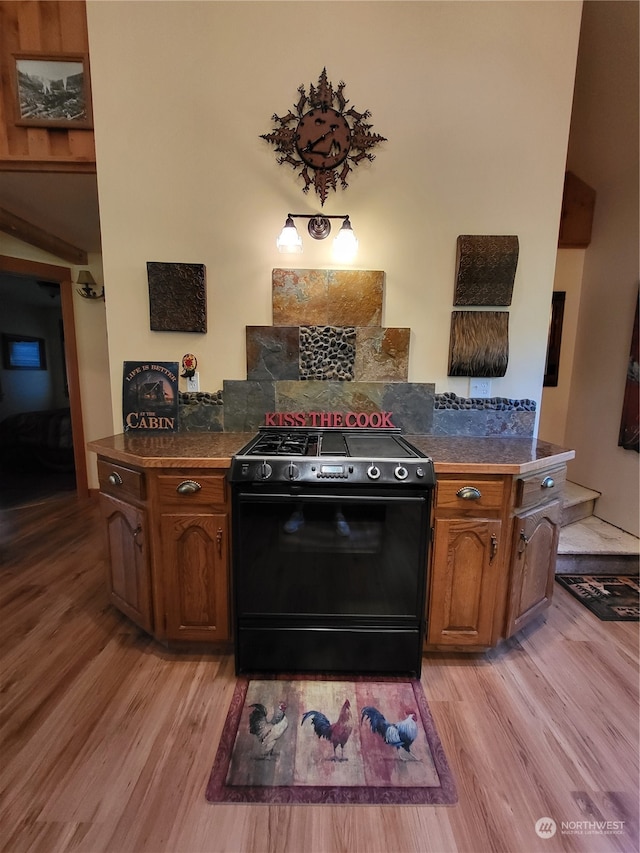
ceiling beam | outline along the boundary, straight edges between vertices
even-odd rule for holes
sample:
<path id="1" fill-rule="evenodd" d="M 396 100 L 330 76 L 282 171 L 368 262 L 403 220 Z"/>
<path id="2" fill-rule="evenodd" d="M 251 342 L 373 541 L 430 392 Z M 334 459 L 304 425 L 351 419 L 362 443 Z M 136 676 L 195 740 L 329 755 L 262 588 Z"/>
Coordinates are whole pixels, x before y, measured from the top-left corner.
<path id="1" fill-rule="evenodd" d="M 0 231 L 11 235 L 30 245 L 37 247 L 75 265 L 88 265 L 88 259 L 87 252 L 49 233 L 5 209 L 0 207 Z"/>

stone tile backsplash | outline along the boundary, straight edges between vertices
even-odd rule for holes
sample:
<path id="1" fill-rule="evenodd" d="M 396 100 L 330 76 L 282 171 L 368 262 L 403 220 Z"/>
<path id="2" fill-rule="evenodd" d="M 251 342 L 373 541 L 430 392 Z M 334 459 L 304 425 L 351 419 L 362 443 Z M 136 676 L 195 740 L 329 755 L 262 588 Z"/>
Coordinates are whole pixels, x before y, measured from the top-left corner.
<path id="1" fill-rule="evenodd" d="M 390 412 L 392 424 L 408 434 L 482 436 L 533 436 L 536 404 L 530 400 L 460 398 L 451 393 L 435 394 L 434 383 L 408 383 L 410 328 L 382 328 L 384 273 L 380 271 L 324 270 L 274 270 L 272 275 L 273 326 L 246 326 L 247 380 L 225 380 L 221 392 L 180 393 L 179 428 L 185 431 L 213 431 L 254 432 L 265 423 L 265 413 L 373 413 Z"/>

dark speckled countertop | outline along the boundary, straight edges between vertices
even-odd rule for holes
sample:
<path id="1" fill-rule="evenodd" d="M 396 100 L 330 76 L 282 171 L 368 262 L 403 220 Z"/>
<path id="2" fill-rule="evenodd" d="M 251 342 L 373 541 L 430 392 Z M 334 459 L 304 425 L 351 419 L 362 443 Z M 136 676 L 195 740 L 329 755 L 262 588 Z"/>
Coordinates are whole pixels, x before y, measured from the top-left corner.
<path id="1" fill-rule="evenodd" d="M 436 473 L 474 473 L 519 474 L 535 471 L 552 465 L 565 463 L 576 456 L 574 451 L 535 439 L 514 437 L 505 438 L 485 437 L 449 437 L 421 435 L 406 435 L 407 439 L 434 460 Z M 255 433 L 209 432 L 178 432 L 165 435 L 119 434 L 87 443 L 88 449 L 107 459 L 144 468 L 228 468 L 232 456 L 250 440 Z"/>

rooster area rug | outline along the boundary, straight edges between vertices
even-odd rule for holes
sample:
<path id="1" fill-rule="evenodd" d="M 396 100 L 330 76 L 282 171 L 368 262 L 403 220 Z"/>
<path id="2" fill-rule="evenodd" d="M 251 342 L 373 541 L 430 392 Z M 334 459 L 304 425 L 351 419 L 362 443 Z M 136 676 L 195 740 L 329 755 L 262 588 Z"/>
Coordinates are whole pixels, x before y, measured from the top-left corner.
<path id="1" fill-rule="evenodd" d="M 240 678 L 237 682 L 205 796 L 211 803 L 364 804 L 452 804 L 458 801 L 455 784 L 419 680 L 326 680 L 314 677 L 278 678 L 259 680 Z"/>

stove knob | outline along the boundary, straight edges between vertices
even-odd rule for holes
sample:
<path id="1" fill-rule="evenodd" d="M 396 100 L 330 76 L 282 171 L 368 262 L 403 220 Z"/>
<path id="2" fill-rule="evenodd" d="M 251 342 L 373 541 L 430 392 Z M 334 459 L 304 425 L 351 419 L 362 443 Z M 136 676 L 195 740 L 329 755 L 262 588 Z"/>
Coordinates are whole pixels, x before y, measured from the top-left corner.
<path id="1" fill-rule="evenodd" d="M 375 480 L 379 479 L 381 473 L 379 468 L 373 463 L 367 470 L 367 474 L 370 479 Z"/>
<path id="2" fill-rule="evenodd" d="M 394 473 L 397 479 L 401 480 L 405 480 L 408 476 L 408 472 L 407 468 L 401 465 L 398 465 L 395 470 Z"/>
<path id="3" fill-rule="evenodd" d="M 271 476 L 272 472 L 272 467 L 264 460 L 259 467 L 257 471 L 257 475 L 259 479 L 266 480 Z"/>
<path id="4" fill-rule="evenodd" d="M 290 462 L 286 470 L 287 477 L 291 480 L 294 480 L 298 478 L 300 473 L 298 467 Z"/>
<path id="5" fill-rule="evenodd" d="M 423 468 L 421 467 L 417 467 L 416 469 L 416 473 L 417 477 L 421 478 L 424 477 L 425 473 Z"/>

